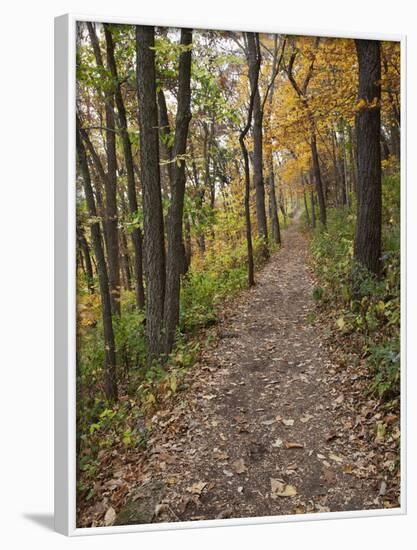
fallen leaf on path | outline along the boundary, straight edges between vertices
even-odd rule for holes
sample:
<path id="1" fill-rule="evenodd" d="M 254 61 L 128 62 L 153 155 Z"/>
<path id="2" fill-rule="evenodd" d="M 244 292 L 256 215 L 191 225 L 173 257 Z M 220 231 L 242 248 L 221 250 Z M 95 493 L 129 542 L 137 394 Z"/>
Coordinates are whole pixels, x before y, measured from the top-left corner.
<path id="1" fill-rule="evenodd" d="M 116 518 L 116 513 L 115 511 L 111 506 L 107 511 L 104 517 L 104 522 L 106 526 L 108 526 L 112 525 Z"/>
<path id="2" fill-rule="evenodd" d="M 345 326 L 345 323 L 343 317 L 340 317 L 335 323 L 339 330 L 343 330 Z"/>
<path id="3" fill-rule="evenodd" d="M 350 464 L 345 464 L 342 469 L 343 473 L 348 474 L 353 474 L 353 472 L 354 470 L 352 465 Z"/>
<path id="4" fill-rule="evenodd" d="M 288 475 L 294 475 L 296 472 L 298 468 L 299 467 L 295 464 L 290 464 L 285 471 L 285 474 Z"/>
<path id="5" fill-rule="evenodd" d="M 285 486 L 285 482 L 282 480 L 274 478 L 270 478 L 271 490 L 272 494 L 274 494 L 278 492 L 283 490 Z"/>
<path id="6" fill-rule="evenodd" d="M 238 426 L 238 432 L 241 433 L 250 433 L 250 432 L 247 426 L 249 425 L 245 424 L 244 425 Z"/>
<path id="7" fill-rule="evenodd" d="M 233 467 L 236 473 L 241 474 L 247 471 L 247 468 L 242 458 L 239 459 L 233 462 Z"/>
<path id="8" fill-rule="evenodd" d="M 293 426 L 294 424 L 294 420 L 292 419 L 282 419 L 282 423 L 286 426 Z"/>
<path id="9" fill-rule="evenodd" d="M 343 463 L 344 459 L 343 458 L 332 453 L 329 454 L 329 459 L 330 459 L 338 463 Z"/>
<path id="10" fill-rule="evenodd" d="M 284 447 L 287 449 L 300 449 L 304 448 L 304 444 L 299 443 L 295 442 L 285 441 L 284 443 Z"/>
<path id="11" fill-rule="evenodd" d="M 328 483 L 333 483 L 336 481 L 336 477 L 334 472 L 331 470 L 327 468 L 323 470 L 323 476 L 324 480 Z"/>
<path id="12" fill-rule="evenodd" d="M 385 439 L 386 429 L 386 425 L 383 423 L 378 423 L 377 426 L 377 433 L 375 439 L 375 443 L 383 443 Z"/>
<path id="13" fill-rule="evenodd" d="M 230 456 L 226 453 L 220 450 L 215 450 L 213 453 L 213 457 L 218 460 L 227 460 L 229 457 Z"/>
<path id="14" fill-rule="evenodd" d="M 167 509 L 167 505 L 162 503 L 160 503 L 155 506 L 154 517 L 157 518 L 160 514 L 162 511 L 166 511 Z"/>
<path id="15" fill-rule="evenodd" d="M 167 484 L 172 485 L 174 485 L 178 483 L 178 477 L 174 475 L 169 477 L 166 480 Z"/>
<path id="16" fill-rule="evenodd" d="M 271 498 L 282 497 L 292 497 L 297 495 L 297 489 L 292 485 L 286 484 L 281 480 L 272 478 L 270 479 L 271 487 Z"/>
<path id="17" fill-rule="evenodd" d="M 388 414 L 385 418 L 385 422 L 388 424 L 393 424 L 397 419 L 398 421 L 398 416 L 394 414 Z"/>
<path id="18" fill-rule="evenodd" d="M 200 495 L 204 488 L 206 487 L 207 483 L 208 482 L 204 482 L 200 481 L 202 482 L 197 482 L 190 486 L 186 488 L 187 491 L 193 494 L 195 494 Z"/>
<path id="19" fill-rule="evenodd" d="M 302 504 L 298 505 L 294 508 L 294 513 L 297 514 L 305 514 L 306 512 L 306 506 Z"/>
<path id="20" fill-rule="evenodd" d="M 379 496 L 384 496 L 386 494 L 387 486 L 386 482 L 384 481 L 382 481 L 380 485 L 379 494 Z"/>

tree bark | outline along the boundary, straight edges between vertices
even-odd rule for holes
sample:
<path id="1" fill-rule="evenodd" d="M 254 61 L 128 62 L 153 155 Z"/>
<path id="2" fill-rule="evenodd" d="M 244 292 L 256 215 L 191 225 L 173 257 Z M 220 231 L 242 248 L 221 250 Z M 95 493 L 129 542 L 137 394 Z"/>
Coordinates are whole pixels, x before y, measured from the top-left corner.
<path id="1" fill-rule="evenodd" d="M 271 230 L 271 234 L 273 241 L 277 244 L 281 245 L 281 237 L 278 214 L 277 203 L 275 189 L 275 181 L 273 164 L 272 155 L 269 161 L 269 172 L 268 176 L 269 190 L 269 206 L 270 210 Z"/>
<path id="2" fill-rule="evenodd" d="M 129 211 L 133 218 L 138 216 L 138 204 L 136 190 L 135 176 L 131 142 L 129 137 L 128 130 L 126 111 L 119 80 L 118 75 L 114 52 L 114 44 L 112 34 L 109 25 L 105 23 L 104 28 L 106 41 L 107 53 L 107 62 L 113 79 L 115 84 L 115 97 L 118 114 L 120 132 L 123 148 L 127 177 L 127 188 Z M 134 253 L 134 264 L 135 282 L 136 304 L 139 309 L 143 309 L 145 301 L 143 278 L 143 266 L 142 233 L 139 227 L 135 226 L 131 233 L 131 237 Z"/>
<path id="3" fill-rule="evenodd" d="M 105 348 L 105 361 L 104 368 L 105 372 L 104 381 L 104 387 L 106 398 L 111 401 L 117 400 L 117 380 L 116 353 L 112 319 L 112 310 L 108 276 L 101 234 L 100 225 L 98 221 L 93 221 L 90 227 L 92 240 L 94 251 L 96 257 L 102 307 L 102 317 Z M 91 180 L 85 149 L 80 133 L 77 131 L 77 156 L 83 180 L 87 205 L 90 217 L 94 220 L 97 220 L 97 214 Z"/>
<path id="4" fill-rule="evenodd" d="M 387 92 L 389 101 L 391 108 L 391 114 L 389 128 L 389 134 L 391 146 L 391 150 L 394 155 L 400 160 L 401 145 L 400 132 L 401 118 L 400 111 L 400 107 L 398 103 L 395 99 L 392 92 L 389 88 Z M 382 55 L 383 52 L 381 52 L 382 58 L 382 65 L 386 74 L 388 74 L 388 61 L 385 55 Z"/>
<path id="5" fill-rule="evenodd" d="M 332 157 L 334 172 L 335 188 L 336 200 L 336 204 L 346 205 L 346 193 L 344 175 L 341 168 L 339 150 L 339 143 L 338 143 L 336 131 L 332 129 L 331 131 L 332 151 Z"/>
<path id="6" fill-rule="evenodd" d="M 322 180 L 319 160 L 317 146 L 316 136 L 314 132 L 312 132 L 310 144 L 313 164 L 313 171 L 319 207 L 319 212 L 320 222 L 323 227 L 326 227 L 327 221 L 326 206 Z"/>
<path id="7" fill-rule="evenodd" d="M 76 230 L 77 238 L 84 261 L 85 272 L 87 281 L 87 286 L 90 294 L 94 294 L 94 277 L 92 264 L 90 252 L 86 237 L 85 236 L 84 229 L 78 224 Z"/>
<path id="8" fill-rule="evenodd" d="M 305 178 L 304 174 L 302 174 L 301 178 L 302 182 L 301 180 L 303 191 L 303 196 L 304 206 L 306 214 L 306 221 L 308 226 L 312 225 L 311 224 L 309 211 L 308 206 L 307 198 L 305 188 Z"/>
<path id="9" fill-rule="evenodd" d="M 111 296 L 112 310 L 115 314 L 120 315 L 120 274 L 119 253 L 118 230 L 117 191 L 117 169 L 116 146 L 116 135 L 114 109 L 114 101 L 113 92 L 107 86 L 104 95 L 105 99 L 106 139 L 107 176 L 104 180 L 106 208 L 106 236 L 110 290 Z M 94 27 L 92 23 L 87 23 L 88 30 L 95 56 L 97 66 L 105 70 L 98 39 Z"/>
<path id="10" fill-rule="evenodd" d="M 184 240 L 185 248 L 185 254 L 186 268 L 185 273 L 187 273 L 189 269 L 191 264 L 192 254 L 191 229 L 191 225 L 189 216 L 187 215 L 184 223 L 185 237 L 185 242 Z"/>
<path id="11" fill-rule="evenodd" d="M 348 171 L 348 167 L 346 149 L 346 144 L 345 127 L 343 123 L 342 130 L 342 143 L 341 141 L 342 149 L 342 159 L 341 159 L 344 178 L 345 193 L 346 199 L 346 205 L 349 209 L 350 203 L 350 180 Z"/>
<path id="12" fill-rule="evenodd" d="M 316 215 L 315 204 L 314 191 L 311 191 L 310 194 L 311 211 L 312 217 L 312 228 L 315 228 L 316 226 Z"/>
<path id="13" fill-rule="evenodd" d="M 143 200 L 145 257 L 147 289 L 146 304 L 146 317 L 148 356 L 149 365 L 163 354 L 163 319 L 165 292 L 165 263 L 164 230 L 160 180 L 159 153 L 158 118 L 156 99 L 155 55 L 154 44 L 154 26 L 136 26 L 137 87 L 139 108 L 138 117 L 140 136 L 140 159 Z"/>
<path id="14" fill-rule="evenodd" d="M 180 276 L 183 269 L 183 262 L 185 255 L 183 240 L 183 217 L 185 186 L 185 157 L 189 125 L 191 118 L 190 102 L 191 98 L 191 57 L 192 31 L 188 29 L 182 29 L 180 42 L 184 49 L 180 52 L 179 66 L 177 107 L 174 142 L 172 151 L 171 186 L 171 200 L 168 214 L 167 233 L 167 260 L 166 287 L 164 311 L 164 321 L 165 339 L 164 346 L 166 355 L 171 352 L 175 341 L 175 334 L 179 319 L 180 281 Z"/>
<path id="15" fill-rule="evenodd" d="M 271 235 L 274 242 L 279 245 L 281 244 L 281 236 L 279 222 L 277 203 L 275 187 L 275 180 L 272 145 L 271 130 L 270 128 L 269 135 L 268 170 L 269 198 L 269 209 L 271 228 Z M 269 126 L 271 126 L 271 122 L 273 99 L 275 88 L 275 79 L 279 69 L 280 62 L 281 60 L 278 61 L 277 34 L 274 38 L 274 54 L 272 66 L 272 75 L 270 85 L 268 98 L 269 106 Z M 281 59 L 284 52 L 285 43 L 281 54 Z"/>
<path id="16" fill-rule="evenodd" d="M 167 198 L 171 193 L 172 187 L 174 184 L 175 172 L 173 164 L 173 148 L 174 144 L 171 144 L 171 132 L 166 101 L 164 91 L 160 88 L 157 95 L 160 130 L 160 143 L 164 159 L 166 163 L 166 176 L 170 192 L 162 186 L 163 189 Z M 185 274 L 188 268 L 187 263 L 185 247 L 184 243 L 182 243 L 181 250 L 181 257 L 180 264 L 182 265 L 181 274 Z"/>
<path id="17" fill-rule="evenodd" d="M 253 249 L 251 223 L 250 208 L 250 177 L 249 156 L 245 141 L 245 138 L 251 126 L 254 107 L 255 97 L 257 92 L 259 97 L 258 85 L 259 73 L 261 61 L 260 53 L 259 48 L 255 49 L 255 57 L 252 61 L 254 62 L 252 69 L 254 79 L 251 83 L 251 92 L 246 124 L 240 133 L 239 140 L 244 161 L 245 192 L 244 203 L 245 219 L 246 235 L 248 259 L 248 287 L 254 286 L 255 282 L 254 277 L 254 268 Z M 246 33 L 249 41 L 249 35 L 253 33 Z"/>
<path id="18" fill-rule="evenodd" d="M 171 130 L 168 115 L 168 111 L 164 91 L 160 88 L 158 91 L 157 96 L 159 120 L 159 129 L 162 158 L 165 162 L 162 172 L 165 172 L 163 180 L 163 185 L 164 195 L 168 197 L 168 191 L 169 183 L 172 179 L 172 144 L 170 144 L 171 134 Z"/>
<path id="19" fill-rule="evenodd" d="M 259 37 L 258 33 L 246 33 L 248 50 L 249 76 L 251 91 L 254 95 L 253 106 L 253 162 L 254 174 L 253 174 L 255 190 L 257 219 L 258 225 L 258 235 L 265 241 L 263 249 L 264 256 L 268 256 L 267 241 L 268 236 L 265 203 L 265 197 L 263 173 L 263 162 L 262 125 L 263 121 L 260 97 L 258 83 L 258 58 L 260 58 Z"/>
<path id="20" fill-rule="evenodd" d="M 129 253 L 128 246 L 128 242 L 126 236 L 125 231 L 121 230 L 119 233 L 120 237 L 121 264 L 122 270 L 121 269 L 122 276 L 122 281 L 124 289 L 128 291 L 132 291 L 132 275 L 131 271 Z"/>
<path id="21" fill-rule="evenodd" d="M 348 128 L 349 150 L 349 162 L 351 174 L 353 191 L 356 196 L 357 192 L 357 167 L 356 156 L 354 148 L 355 144 L 355 141 L 353 137 L 353 132 L 351 127 L 349 124 Z"/>
<path id="22" fill-rule="evenodd" d="M 355 260 L 369 271 L 379 276 L 381 265 L 381 213 L 382 209 L 381 186 L 381 155 L 380 140 L 381 122 L 380 118 L 381 80 L 381 65 L 380 42 L 372 40 L 355 40 L 359 67 L 359 85 L 358 98 L 360 107 L 356 115 L 357 159 L 358 167 L 358 180 L 357 215 L 354 249 Z"/>

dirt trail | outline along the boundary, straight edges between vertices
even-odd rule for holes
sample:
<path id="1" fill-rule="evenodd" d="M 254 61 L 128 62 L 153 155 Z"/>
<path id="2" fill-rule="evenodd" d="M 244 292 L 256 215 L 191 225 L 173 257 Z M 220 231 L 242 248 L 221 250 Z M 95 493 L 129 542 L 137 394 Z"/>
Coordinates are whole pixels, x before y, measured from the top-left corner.
<path id="1" fill-rule="evenodd" d="M 165 488 L 153 521 L 171 521 L 292 514 L 297 513 L 380 508 L 381 479 L 372 461 L 377 451 L 371 437 L 357 435 L 358 393 L 352 384 L 346 384 L 346 367 L 333 365 L 323 343 L 324 328 L 310 322 L 315 308 L 312 298 L 313 280 L 307 266 L 308 243 L 295 224 L 284 233 L 284 245 L 257 277 L 257 285 L 242 295 L 219 328 L 220 338 L 217 345 L 209 347 L 192 377 L 191 386 L 171 417 L 165 413 L 154 417 L 154 439 L 150 441 L 150 467 L 153 471 L 152 480 L 161 480 Z"/>

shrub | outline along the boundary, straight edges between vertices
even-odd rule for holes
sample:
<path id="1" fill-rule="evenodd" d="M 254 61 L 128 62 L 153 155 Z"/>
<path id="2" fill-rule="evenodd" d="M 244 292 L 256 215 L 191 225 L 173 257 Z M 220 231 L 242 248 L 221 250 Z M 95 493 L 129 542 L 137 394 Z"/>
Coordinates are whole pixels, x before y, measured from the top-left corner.
<path id="1" fill-rule="evenodd" d="M 399 339 L 400 307 L 400 234 L 396 185 L 398 184 L 398 175 L 393 174 L 383 182 L 384 195 L 383 240 L 383 276 L 379 279 L 353 262 L 353 251 L 355 216 L 351 209 L 329 209 L 327 231 L 317 229 L 313 234 L 311 245 L 314 267 L 320 282 L 313 290 L 313 296 L 321 308 L 334 317 L 334 326 L 348 342 L 352 336 L 359 354 L 367 357 L 370 376 L 370 391 L 386 401 L 399 395 L 400 358 Z"/>

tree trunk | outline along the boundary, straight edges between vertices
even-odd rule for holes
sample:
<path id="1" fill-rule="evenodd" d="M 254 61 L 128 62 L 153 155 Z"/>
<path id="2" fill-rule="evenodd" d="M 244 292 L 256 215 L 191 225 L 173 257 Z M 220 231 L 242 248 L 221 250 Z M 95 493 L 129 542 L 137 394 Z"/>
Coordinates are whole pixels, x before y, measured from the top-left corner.
<path id="1" fill-rule="evenodd" d="M 257 92 L 259 97 L 258 83 L 261 60 L 258 42 L 258 46 L 254 52 L 255 56 L 251 62 L 252 65 L 251 69 L 253 73 L 253 82 L 251 82 L 251 92 L 248 112 L 246 124 L 239 136 L 239 141 L 241 148 L 244 161 L 245 191 L 244 205 L 247 248 L 248 258 L 247 262 L 248 266 L 248 287 L 255 285 L 254 274 L 254 268 L 253 249 L 250 210 L 250 179 L 249 156 L 245 142 L 245 138 L 251 126 L 254 104 L 256 94 Z M 248 42 L 251 35 L 255 41 L 255 35 L 251 33 L 247 33 Z"/>
<path id="2" fill-rule="evenodd" d="M 114 46 L 112 34 L 109 25 L 105 23 L 104 28 L 107 50 L 107 61 L 113 78 L 115 83 L 115 96 L 119 122 L 120 133 L 122 141 L 127 177 L 128 202 L 130 214 L 134 217 L 138 217 L 138 203 L 137 199 L 133 157 L 131 143 L 128 132 L 126 110 L 120 87 L 114 53 Z M 142 234 L 139 227 L 135 226 L 132 231 L 131 237 L 134 253 L 134 260 L 135 282 L 136 302 L 138 309 L 143 309 L 145 301 L 143 278 L 143 265 Z"/>
<path id="3" fill-rule="evenodd" d="M 269 172 L 268 176 L 269 188 L 269 204 L 271 224 L 271 232 L 273 241 L 277 244 L 281 245 L 281 238 L 276 197 L 275 188 L 275 181 L 272 154 L 269 163 Z"/>
<path id="4" fill-rule="evenodd" d="M 356 115 L 357 157 L 358 167 L 358 188 L 357 217 L 354 248 L 354 256 L 356 261 L 372 273 L 379 275 L 381 266 L 381 212 L 382 208 L 381 189 L 381 159 L 380 136 L 381 127 L 380 114 L 380 106 L 381 90 L 380 86 L 381 72 L 380 42 L 372 40 L 355 40 L 359 66 L 359 90 L 358 97 L 362 105 Z"/>
<path id="5" fill-rule="evenodd" d="M 320 168 L 318 153 L 317 148 L 316 136 L 314 131 L 311 136 L 311 140 L 310 142 L 313 165 L 313 171 L 314 177 L 319 206 L 319 213 L 321 225 L 326 228 L 327 220 L 326 211 L 326 207 Z"/>
<path id="6" fill-rule="evenodd" d="M 92 263 L 88 244 L 82 226 L 77 225 L 76 231 L 77 235 L 77 238 L 84 261 L 85 272 L 87 281 L 87 286 L 90 294 L 94 294 L 94 277 Z"/>
<path id="7" fill-rule="evenodd" d="M 245 188 L 244 206 L 245 216 L 246 236 L 248 260 L 247 259 L 248 269 L 248 287 L 254 286 L 255 282 L 254 277 L 254 262 L 253 255 L 252 232 L 251 228 L 250 205 L 250 178 L 249 159 L 247 149 L 243 138 L 241 141 L 241 147 L 244 160 Z"/>
<path id="8" fill-rule="evenodd" d="M 347 200 L 346 193 L 344 172 L 343 171 L 343 167 L 341 163 L 341 159 L 337 137 L 336 131 L 332 129 L 332 156 L 334 169 L 334 173 L 336 196 L 336 203 L 339 203 L 344 206 Z M 340 195 L 340 201 L 338 200 Z"/>
<path id="9" fill-rule="evenodd" d="M 171 193 L 174 182 L 175 172 L 173 158 L 173 148 L 174 144 L 171 144 L 171 130 L 169 122 L 168 113 L 164 91 L 160 87 L 157 94 L 158 104 L 158 108 L 160 128 L 160 141 L 163 158 L 166 163 L 166 169 L 165 171 L 168 184 L 162 187 L 167 198 L 171 195 L 168 192 L 168 186 Z M 181 250 L 181 257 L 180 261 L 181 269 L 181 274 L 185 274 L 187 269 L 187 262 L 184 242 L 182 243 Z"/>
<path id="10" fill-rule="evenodd" d="M 175 341 L 175 334 L 179 319 L 180 282 L 183 260 L 185 256 L 182 231 L 185 188 L 185 157 L 189 125 L 191 118 L 190 104 L 191 98 L 190 80 L 191 76 L 191 57 L 192 31 L 188 29 L 181 29 L 181 44 L 185 49 L 180 53 L 178 84 L 177 109 L 174 142 L 172 153 L 173 162 L 172 166 L 171 199 L 168 215 L 167 234 L 167 264 L 164 318 L 165 342 L 164 346 L 166 355 L 171 352 Z"/>
<path id="11" fill-rule="evenodd" d="M 164 161 L 162 168 L 162 187 L 164 192 L 164 196 L 168 197 L 168 193 L 169 183 L 172 179 L 172 146 L 170 143 L 171 135 L 171 131 L 169 122 L 168 113 L 164 91 L 159 87 L 157 95 L 159 122 L 159 128 L 162 160 Z"/>
<path id="12" fill-rule="evenodd" d="M 140 152 L 141 178 L 143 197 L 144 230 L 145 257 L 147 285 L 146 310 L 146 318 L 148 353 L 148 360 L 150 364 L 159 358 L 163 351 L 163 318 L 165 291 L 165 257 L 163 217 L 160 182 L 159 153 L 158 118 L 156 99 L 155 57 L 154 42 L 154 26 L 136 26 L 136 37 L 138 110 L 138 118 L 140 134 Z"/>
<path id="13" fill-rule="evenodd" d="M 347 162 L 346 148 L 345 127 L 343 124 L 342 129 L 342 149 L 343 147 L 342 156 L 342 162 L 344 181 L 346 201 L 346 206 L 349 207 L 350 205 L 350 199 L 349 195 L 350 191 L 349 186 L 349 178 Z"/>
<path id="14" fill-rule="evenodd" d="M 184 274 L 187 273 L 191 264 L 192 253 L 191 232 L 191 227 L 189 215 L 186 215 L 184 223 L 185 241 L 184 239 L 185 249 L 185 269 Z"/>
<path id="15" fill-rule="evenodd" d="M 352 184 L 353 192 L 357 195 L 357 164 L 355 156 L 354 145 L 355 147 L 355 141 L 352 134 L 353 134 L 351 126 L 349 124 L 348 128 L 349 148 L 349 160 L 350 168 L 352 179 Z"/>
<path id="16" fill-rule="evenodd" d="M 284 219 L 284 224 L 286 224 L 287 220 L 287 214 L 285 197 L 281 189 L 279 191 L 279 207 L 281 211 L 282 215 Z"/>
<path id="17" fill-rule="evenodd" d="M 251 89 L 251 93 L 254 93 L 253 112 L 253 162 L 254 174 L 253 174 L 255 190 L 257 219 L 258 225 L 258 236 L 264 239 L 263 256 L 268 257 L 267 240 L 268 236 L 265 203 L 265 196 L 263 174 L 262 121 L 262 113 L 258 82 L 258 75 L 259 69 L 257 69 L 258 61 L 256 60 L 260 57 L 259 40 L 259 35 L 256 33 L 246 33 L 248 49 L 249 77 Z"/>
<path id="18" fill-rule="evenodd" d="M 115 314 L 120 315 L 120 276 L 119 253 L 118 230 L 117 191 L 117 169 L 116 146 L 116 136 L 113 92 L 106 86 L 105 98 L 106 140 L 107 172 L 107 176 L 104 181 L 106 206 L 106 229 L 108 265 L 112 310 Z M 94 27 L 92 23 L 87 23 L 90 38 L 94 52 L 97 66 L 105 69 L 97 36 Z"/>
<path id="19" fill-rule="evenodd" d="M 401 147 L 400 130 L 401 118 L 399 104 L 395 100 L 394 96 L 391 90 L 387 89 L 388 97 L 391 108 L 391 114 L 389 128 L 389 135 L 390 139 L 391 151 L 399 160 L 400 158 L 400 151 Z M 388 72 L 388 62 L 386 57 L 381 51 L 382 57 L 382 64 L 384 68 L 384 73 L 387 74 Z"/>
<path id="20" fill-rule="evenodd" d="M 311 212 L 312 214 L 312 227 L 315 228 L 316 226 L 316 217 L 315 202 L 314 193 L 313 189 L 310 193 Z"/>
<path id="21" fill-rule="evenodd" d="M 204 200 L 204 188 L 200 188 L 200 180 L 193 150 L 191 140 L 190 145 L 192 160 L 192 170 L 194 182 L 197 189 L 196 196 L 196 205 L 199 211 L 201 211 L 203 206 Z M 201 256 L 205 253 L 206 248 L 204 231 L 199 230 L 197 241 Z M 199 222 L 198 217 L 197 219 L 197 225 Z"/>
<path id="22" fill-rule="evenodd" d="M 269 209 L 272 239 L 275 243 L 279 245 L 281 244 L 281 238 L 278 213 L 275 186 L 275 179 L 273 158 L 271 130 L 271 122 L 273 99 L 275 88 L 275 78 L 279 68 L 278 66 L 279 62 L 277 58 L 278 51 L 277 50 L 277 35 L 274 36 L 274 55 L 272 67 L 272 78 L 270 87 L 268 100 L 269 104 L 269 115 L 268 119 L 269 127 L 269 138 L 268 161 L 268 173 L 269 195 Z"/>
<path id="23" fill-rule="evenodd" d="M 385 135 L 383 130 L 381 128 L 380 136 L 382 152 L 382 160 L 388 160 L 389 157 L 391 153 L 390 148 L 388 144 L 387 139 Z"/>
<path id="24" fill-rule="evenodd" d="M 132 291 L 132 277 L 130 265 L 129 253 L 128 248 L 128 244 L 125 232 L 123 230 L 119 232 L 120 238 L 120 245 L 122 268 L 122 275 L 124 272 L 123 282 L 123 286 L 125 290 Z"/>
<path id="25" fill-rule="evenodd" d="M 108 276 L 101 235 L 100 225 L 98 221 L 94 221 L 90 227 L 91 233 L 91 237 L 96 258 L 102 307 L 102 317 L 104 338 L 105 358 L 105 375 L 104 386 L 106 398 L 111 401 L 117 400 L 117 384 L 116 353 L 112 319 L 111 297 L 110 296 Z M 97 220 L 97 214 L 89 169 L 85 150 L 80 133 L 78 131 L 77 136 L 77 154 L 83 180 L 87 205 L 90 217 L 94 220 Z"/>
<path id="26" fill-rule="evenodd" d="M 401 142 L 400 135 L 400 128 L 394 120 L 391 124 L 390 129 L 390 136 L 391 148 L 393 152 L 397 159 L 400 159 Z"/>
<path id="27" fill-rule="evenodd" d="M 309 211 L 308 206 L 306 193 L 305 188 L 305 177 L 303 173 L 301 177 L 302 179 L 303 196 L 304 206 L 306 214 L 306 221 L 308 226 L 310 226 L 311 225 Z"/>

